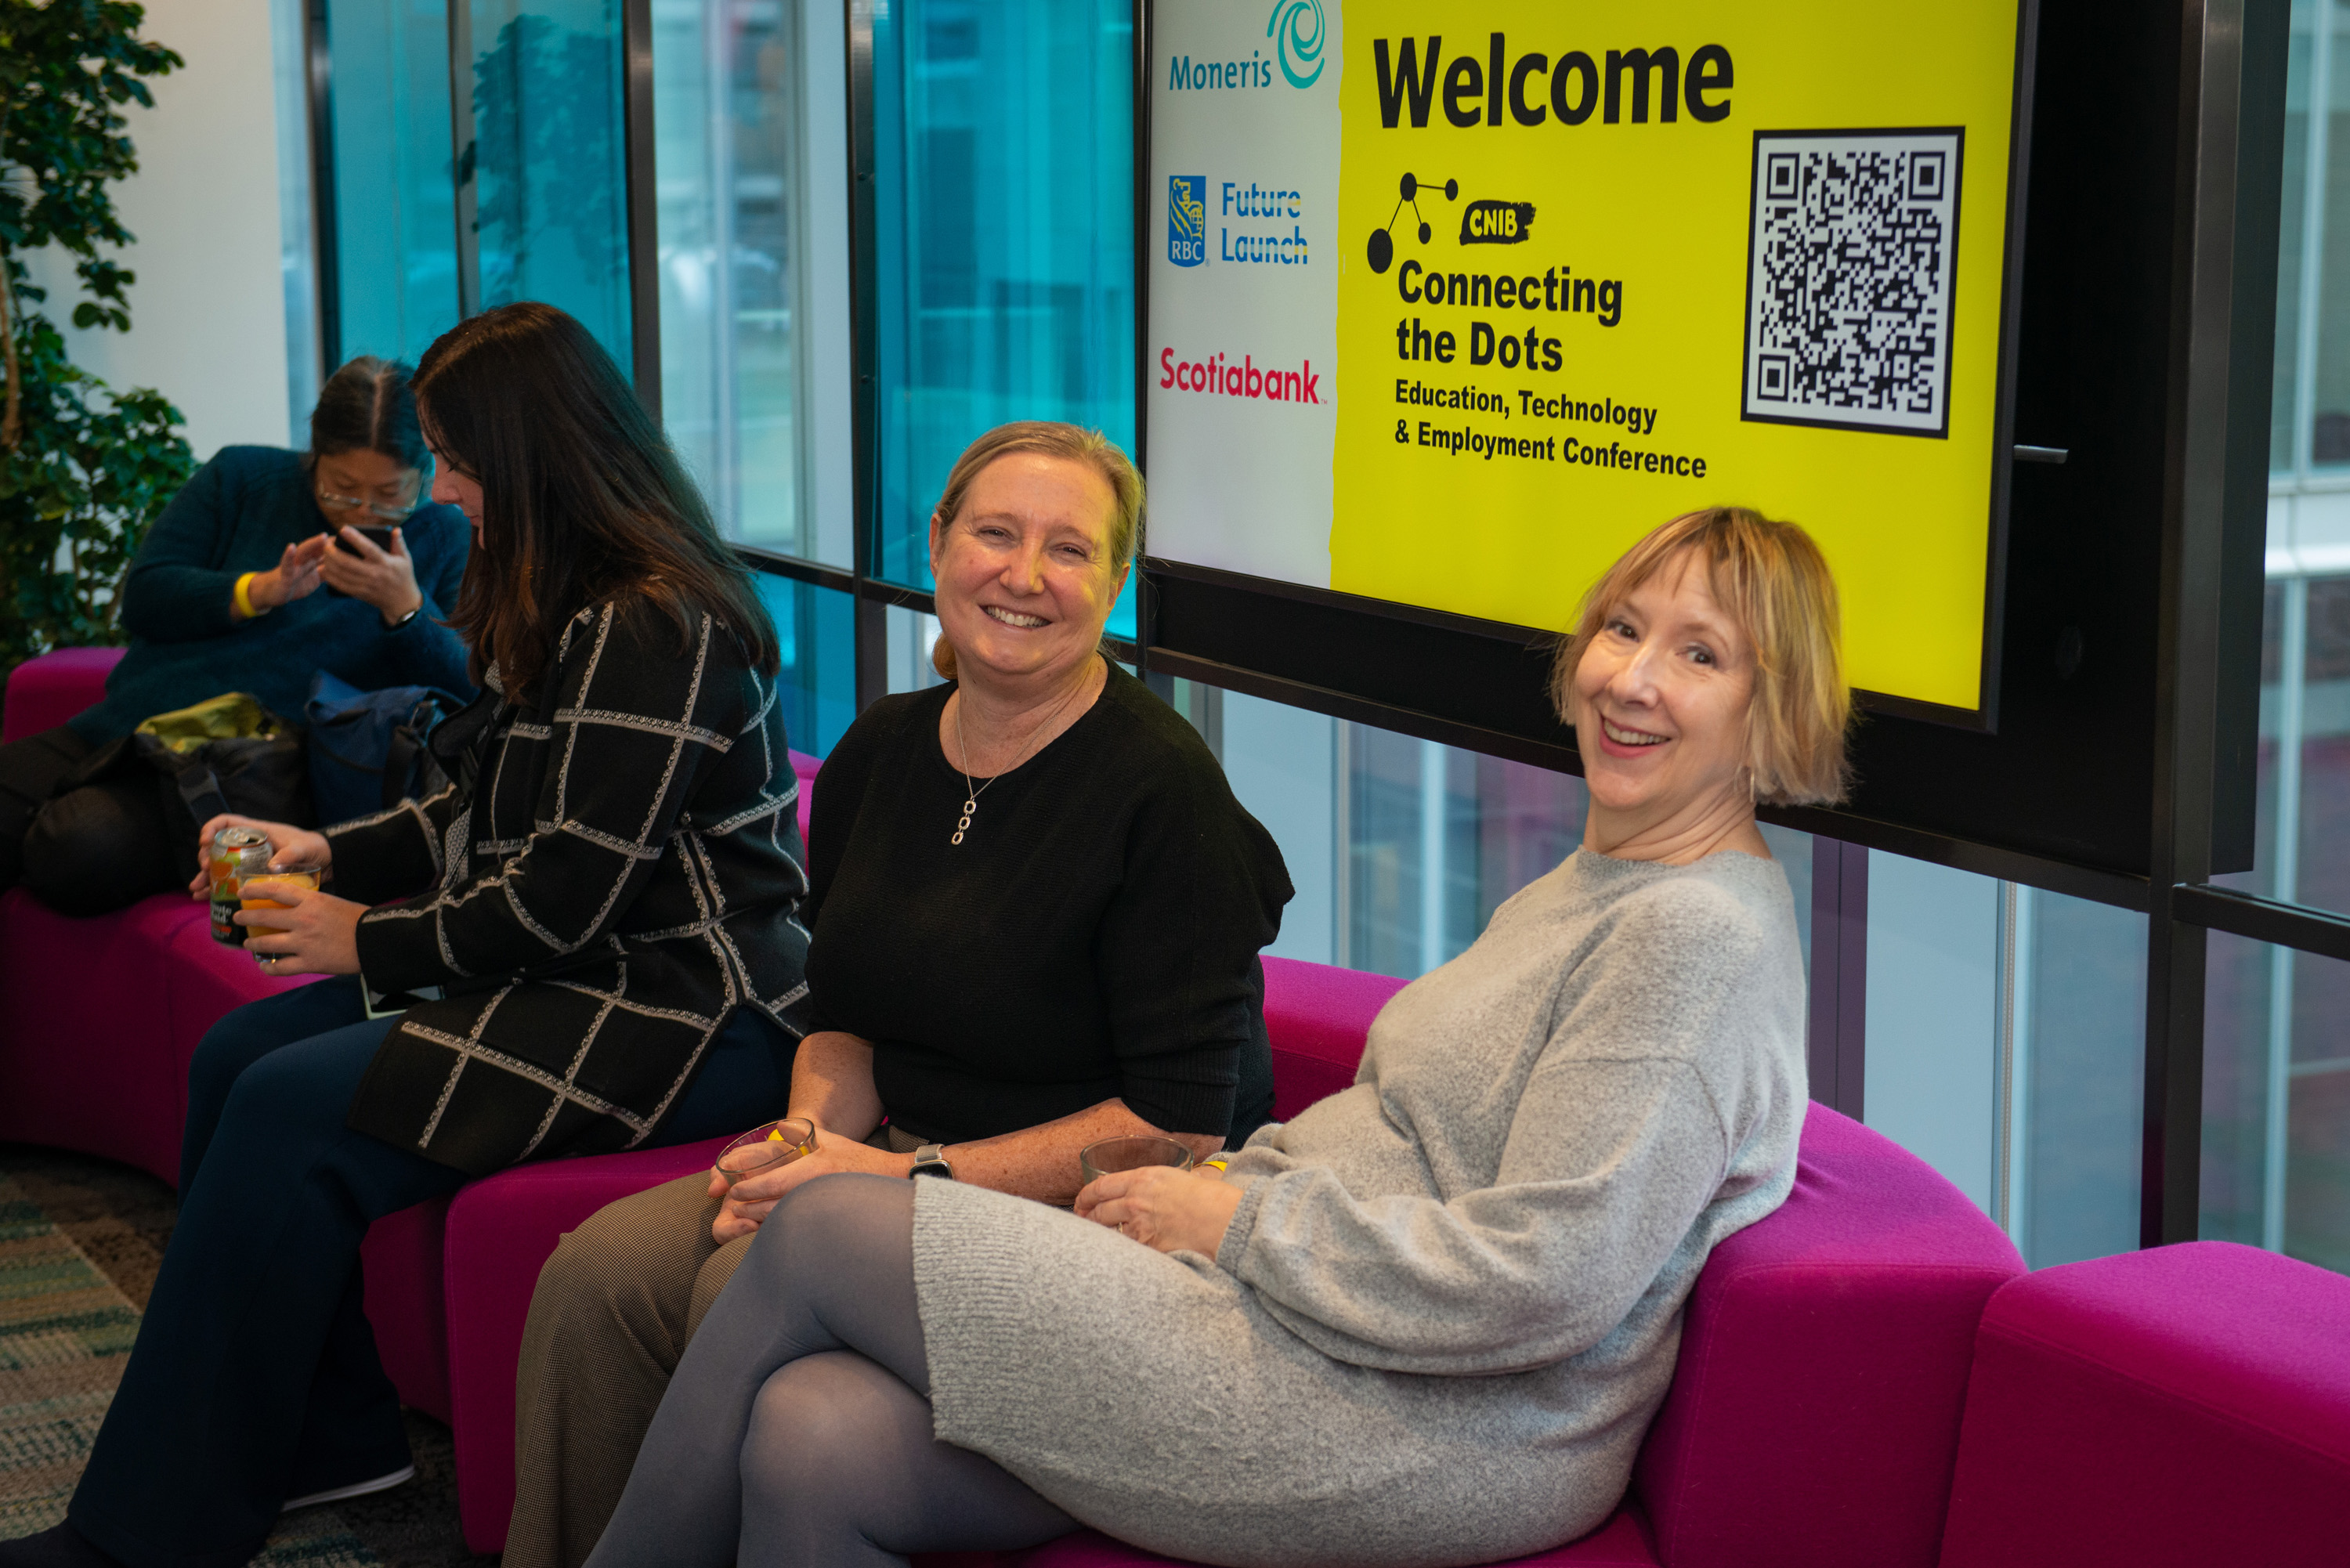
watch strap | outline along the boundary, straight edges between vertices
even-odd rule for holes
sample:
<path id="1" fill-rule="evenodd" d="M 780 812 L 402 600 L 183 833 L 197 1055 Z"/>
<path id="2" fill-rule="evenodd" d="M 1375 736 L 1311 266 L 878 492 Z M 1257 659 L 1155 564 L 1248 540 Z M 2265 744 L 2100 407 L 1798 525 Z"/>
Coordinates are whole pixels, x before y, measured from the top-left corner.
<path id="1" fill-rule="evenodd" d="M 921 1145 L 915 1149 L 913 1163 L 910 1172 L 910 1177 L 931 1176 L 953 1179 L 952 1168 L 943 1154 L 943 1145 L 934 1142 Z"/>

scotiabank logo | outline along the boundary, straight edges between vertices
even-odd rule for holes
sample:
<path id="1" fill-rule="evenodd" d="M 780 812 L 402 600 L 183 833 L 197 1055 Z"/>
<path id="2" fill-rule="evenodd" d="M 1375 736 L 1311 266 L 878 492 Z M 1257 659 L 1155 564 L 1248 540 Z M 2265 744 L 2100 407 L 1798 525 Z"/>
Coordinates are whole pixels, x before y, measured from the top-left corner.
<path id="1" fill-rule="evenodd" d="M 1257 366 L 1248 354 L 1235 366 L 1222 350 L 1198 361 L 1182 360 L 1171 347 L 1161 348 L 1159 388 L 1222 396 L 1297 403 L 1322 403 L 1319 394 L 1320 373 L 1313 372 L 1309 359 L 1295 369 Z"/>

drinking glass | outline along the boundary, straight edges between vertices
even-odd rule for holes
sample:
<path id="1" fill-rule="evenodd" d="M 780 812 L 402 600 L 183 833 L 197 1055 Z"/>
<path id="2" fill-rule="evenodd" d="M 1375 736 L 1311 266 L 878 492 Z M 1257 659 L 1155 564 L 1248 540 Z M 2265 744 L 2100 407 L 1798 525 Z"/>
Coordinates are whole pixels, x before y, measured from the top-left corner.
<path id="1" fill-rule="evenodd" d="M 808 1119 L 793 1117 L 770 1122 L 735 1137 L 719 1153 L 714 1167 L 731 1188 L 748 1176 L 788 1163 L 815 1151 L 815 1128 Z"/>
<path id="2" fill-rule="evenodd" d="M 1154 1135 L 1136 1135 L 1100 1140 L 1081 1150 L 1080 1166 L 1085 1183 L 1089 1184 L 1103 1175 L 1114 1172 L 1154 1167 L 1168 1167 L 1188 1171 L 1194 1163 L 1190 1148 L 1171 1138 Z"/>
<path id="3" fill-rule="evenodd" d="M 257 896 L 256 889 L 265 893 L 271 884 L 302 887 L 316 891 L 319 885 L 319 873 L 315 870 L 289 870 L 244 876 L 239 886 L 241 909 L 246 910 L 287 909 L 293 906 Z M 266 934 L 280 934 L 284 929 L 254 924 L 244 928 L 246 937 Z"/>

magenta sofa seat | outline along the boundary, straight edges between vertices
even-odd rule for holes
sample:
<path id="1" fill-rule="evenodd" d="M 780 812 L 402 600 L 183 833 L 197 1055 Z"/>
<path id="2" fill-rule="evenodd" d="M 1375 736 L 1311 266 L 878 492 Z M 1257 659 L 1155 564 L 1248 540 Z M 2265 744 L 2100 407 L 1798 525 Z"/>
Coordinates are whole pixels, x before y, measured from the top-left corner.
<path id="1" fill-rule="evenodd" d="M 1808 1106 L 1794 1190 L 1779 1210 L 1716 1247 L 1690 1298 L 1675 1381 L 1636 1465 L 1635 1486 L 1654 1525 L 1661 1561 L 1675 1567 L 1927 1568 L 1936 1561 L 1978 1322 L 1991 1293 L 2024 1269 L 2007 1237 L 1950 1183 L 1899 1146 L 1817 1102 Z"/>
<path id="2" fill-rule="evenodd" d="M 20 663 L 11 671 L 6 687 L 4 714 L 0 714 L 0 743 L 23 739 L 58 726 L 102 697 L 106 677 L 126 651 L 120 648 L 74 648 L 60 649 Z"/>
<path id="3" fill-rule="evenodd" d="M 1980 1330 L 1941 1568 L 2016 1568 L 2111 1563 L 2139 1568 L 2204 1568 L 2212 1564 L 2338 1564 L 2350 1561 L 2350 1279 L 2248 1246 L 2206 1241 L 2051 1268 L 2007 1284 L 1991 1298 Z"/>
<path id="4" fill-rule="evenodd" d="M 1274 1119 L 1286 1120 L 1315 1102 L 1354 1083 L 1369 1025 L 1388 1000 L 1408 983 L 1400 979 L 1293 960 L 1268 957 L 1263 961 L 1266 978 L 1265 1008 L 1275 1079 Z"/>

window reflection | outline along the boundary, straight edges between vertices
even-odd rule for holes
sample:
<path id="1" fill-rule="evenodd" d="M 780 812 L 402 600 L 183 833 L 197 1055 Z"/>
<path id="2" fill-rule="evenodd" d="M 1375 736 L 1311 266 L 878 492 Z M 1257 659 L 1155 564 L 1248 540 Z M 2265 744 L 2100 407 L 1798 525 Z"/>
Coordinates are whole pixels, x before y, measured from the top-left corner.
<path id="1" fill-rule="evenodd" d="M 660 0 L 652 7 L 655 140 L 663 417 L 674 443 L 701 483 L 727 536 L 781 553 L 848 565 L 847 467 L 837 452 L 827 463 L 823 448 L 847 441 L 846 205 L 837 12 L 785 0 Z"/>
<path id="2" fill-rule="evenodd" d="M 956 456 L 981 431 L 1011 419 L 1051 419 L 1099 428 L 1131 454 L 1134 449 L 1134 258 L 1132 231 L 1132 7 L 1120 0 L 905 0 L 875 12 L 880 499 L 876 575 L 926 587 L 928 516 Z M 1132 584 L 1110 622 L 1112 635 L 1133 636 Z"/>
<path id="3" fill-rule="evenodd" d="M 776 628 L 780 647 L 780 701 L 791 748 L 820 757 L 827 755 L 856 716 L 854 604 L 850 595 L 768 574 L 756 578 L 760 595 Z"/>
<path id="4" fill-rule="evenodd" d="M 2202 1235 L 2271 1248 L 2339 1272 L 2350 1272 L 2350 964 L 2213 931 L 2207 969 L 2203 1151 L 2201 1188 Z"/>

